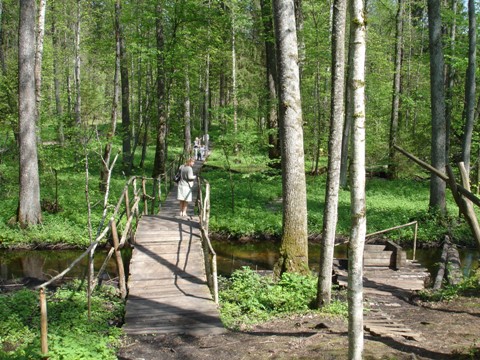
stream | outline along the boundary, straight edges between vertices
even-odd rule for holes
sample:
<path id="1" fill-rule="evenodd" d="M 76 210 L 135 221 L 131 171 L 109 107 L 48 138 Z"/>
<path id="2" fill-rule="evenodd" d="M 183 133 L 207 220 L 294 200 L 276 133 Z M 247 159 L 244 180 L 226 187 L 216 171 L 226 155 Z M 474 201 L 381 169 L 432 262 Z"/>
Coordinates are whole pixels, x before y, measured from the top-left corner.
<path id="1" fill-rule="evenodd" d="M 28 278 L 40 282 L 46 281 L 62 271 L 84 251 L 80 250 L 40 250 L 20 251 L 0 250 L 0 284 L 7 282 L 14 282 L 18 279 Z M 269 241 L 246 244 L 231 243 L 224 241 L 217 241 L 212 244 L 217 254 L 218 274 L 228 277 L 232 272 L 245 266 L 258 270 L 271 270 L 278 258 L 278 244 Z M 436 264 L 440 257 L 441 249 L 416 249 L 416 259 L 434 275 L 436 272 Z M 480 254 L 478 250 L 468 249 L 459 249 L 463 272 L 466 277 L 474 270 L 478 268 Z M 314 271 L 318 271 L 320 252 L 320 244 L 310 244 L 309 249 L 309 266 Z M 85 258 L 67 274 L 67 278 L 82 278 L 86 275 L 87 259 Z M 113 258 L 110 260 L 103 278 L 107 280 L 117 277 L 116 265 Z M 95 269 L 98 271 L 106 255 L 106 250 L 98 250 L 95 259 Z M 347 258 L 347 252 L 346 245 L 342 245 L 335 248 L 335 258 Z M 131 255 L 129 251 L 123 253 L 125 265 L 127 264 Z M 413 251 L 407 249 L 407 258 L 412 259 Z"/>

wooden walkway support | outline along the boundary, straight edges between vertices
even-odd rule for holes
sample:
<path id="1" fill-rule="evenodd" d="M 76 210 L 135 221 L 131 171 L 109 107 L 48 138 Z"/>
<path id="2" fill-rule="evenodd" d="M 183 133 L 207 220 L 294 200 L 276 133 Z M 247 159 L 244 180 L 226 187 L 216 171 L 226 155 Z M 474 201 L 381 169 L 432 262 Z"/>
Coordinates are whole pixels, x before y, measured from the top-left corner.
<path id="1" fill-rule="evenodd" d="M 142 217 L 137 228 L 130 267 L 128 286 L 129 293 L 127 298 L 124 331 L 128 334 L 167 334 L 184 333 L 197 336 L 224 333 L 225 329 L 220 321 L 218 308 L 213 299 L 207 284 L 205 268 L 205 259 L 201 241 L 201 233 L 198 216 L 193 215 L 193 205 L 189 204 L 189 217 L 180 217 L 178 202 L 176 198 L 176 187 L 170 193 L 159 214 Z M 196 174 L 202 163 L 198 160 L 193 168 Z M 194 189 L 194 199 L 196 194 L 196 189 Z"/>

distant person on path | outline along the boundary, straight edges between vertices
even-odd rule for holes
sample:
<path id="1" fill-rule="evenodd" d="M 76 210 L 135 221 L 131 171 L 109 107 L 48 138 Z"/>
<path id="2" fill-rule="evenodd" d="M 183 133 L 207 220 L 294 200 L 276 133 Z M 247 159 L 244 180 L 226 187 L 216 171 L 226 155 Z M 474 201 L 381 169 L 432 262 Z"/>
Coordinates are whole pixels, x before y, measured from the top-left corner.
<path id="1" fill-rule="evenodd" d="M 180 180 L 178 183 L 177 194 L 177 198 L 180 202 L 180 216 L 187 216 L 187 211 L 188 203 L 192 201 L 193 181 L 197 178 L 193 173 L 193 169 L 192 167 L 195 161 L 192 157 L 186 160 L 185 164 L 180 167 Z"/>
<path id="2" fill-rule="evenodd" d="M 199 138 L 197 136 L 194 141 L 194 147 L 193 145 L 194 151 L 194 159 L 198 159 L 198 151 L 199 153 L 201 143 Z"/>

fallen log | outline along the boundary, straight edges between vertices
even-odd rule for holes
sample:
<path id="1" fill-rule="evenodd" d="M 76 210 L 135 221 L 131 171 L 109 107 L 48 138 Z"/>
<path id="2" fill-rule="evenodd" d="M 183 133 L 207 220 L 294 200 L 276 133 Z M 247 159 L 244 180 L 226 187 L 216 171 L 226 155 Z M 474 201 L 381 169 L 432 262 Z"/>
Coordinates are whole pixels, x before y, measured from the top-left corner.
<path id="1" fill-rule="evenodd" d="M 443 247 L 442 252 L 439 263 L 439 266 L 433 287 L 433 290 L 437 290 L 441 289 L 445 273 L 445 270 L 447 262 L 447 257 L 449 245 L 449 240 L 448 236 L 445 236 L 444 244 Z"/>

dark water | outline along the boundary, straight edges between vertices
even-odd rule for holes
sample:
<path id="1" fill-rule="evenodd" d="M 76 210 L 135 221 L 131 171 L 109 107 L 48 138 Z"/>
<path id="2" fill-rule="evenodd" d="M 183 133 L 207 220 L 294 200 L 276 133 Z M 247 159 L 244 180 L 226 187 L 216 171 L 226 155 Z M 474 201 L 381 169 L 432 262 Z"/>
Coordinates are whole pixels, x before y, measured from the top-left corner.
<path id="1" fill-rule="evenodd" d="M 61 272 L 73 262 L 83 251 L 74 250 L 24 251 L 10 251 L 0 250 L 0 282 L 24 278 L 32 278 L 45 281 Z M 227 276 L 237 269 L 247 266 L 256 270 L 271 270 L 278 258 L 278 245 L 268 241 L 249 244 L 242 244 L 217 241 L 212 244 L 217 254 L 218 273 Z M 416 259 L 434 275 L 436 272 L 436 265 L 439 260 L 441 249 L 416 249 Z M 464 275 L 468 276 L 471 272 L 479 267 L 480 254 L 478 250 L 459 249 Z M 309 266 L 314 271 L 318 271 L 318 266 L 320 255 L 320 244 L 310 244 L 309 249 Z M 87 259 L 85 258 L 66 275 L 67 278 L 80 278 L 85 276 L 87 267 Z M 107 267 L 105 278 L 115 278 L 117 274 L 116 264 L 112 256 Z M 95 258 L 95 269 L 98 271 L 106 256 L 106 250 L 97 250 Z M 335 247 L 335 258 L 347 258 L 347 252 L 346 245 Z M 125 265 L 127 264 L 131 255 L 130 251 L 123 251 Z M 412 259 L 412 250 L 407 250 L 407 258 Z"/>
<path id="2" fill-rule="evenodd" d="M 42 250 L 16 251 L 0 250 L 0 281 L 8 282 L 24 278 L 46 281 L 66 269 L 77 257 L 81 255 L 84 251 L 80 250 Z M 87 272 L 88 256 L 85 256 L 79 263 L 74 266 L 72 270 L 65 275 L 65 278 L 81 278 L 85 276 Z M 109 261 L 103 279 L 115 278 L 117 275 L 117 267 L 113 256 Z M 97 250 L 94 259 L 95 270 L 98 271 L 102 265 L 105 259 L 107 250 Z M 130 251 L 124 251 L 124 261 L 129 259 L 130 255 Z"/>
<path id="3" fill-rule="evenodd" d="M 237 269 L 247 266 L 256 270 L 272 270 L 274 265 L 278 258 L 278 245 L 271 242 L 267 242 L 251 244 L 234 244 L 219 241 L 212 244 L 217 254 L 217 264 L 219 274 L 227 276 Z M 440 258 L 441 253 L 441 249 L 417 249 L 416 254 L 416 260 L 429 270 L 431 274 L 436 274 L 437 264 Z M 479 262 L 480 254 L 478 250 L 466 249 L 459 249 L 460 258 L 462 263 L 462 268 L 465 276 L 469 276 L 471 272 L 479 267 Z M 309 266 L 314 271 L 318 271 L 320 255 L 320 244 L 309 244 Z M 334 256 L 337 258 L 347 258 L 347 249 L 346 245 L 340 245 L 335 248 Z M 412 260 L 413 250 L 407 250 L 407 258 Z"/>

